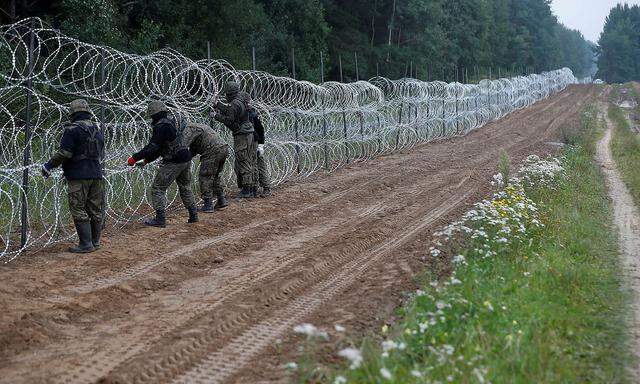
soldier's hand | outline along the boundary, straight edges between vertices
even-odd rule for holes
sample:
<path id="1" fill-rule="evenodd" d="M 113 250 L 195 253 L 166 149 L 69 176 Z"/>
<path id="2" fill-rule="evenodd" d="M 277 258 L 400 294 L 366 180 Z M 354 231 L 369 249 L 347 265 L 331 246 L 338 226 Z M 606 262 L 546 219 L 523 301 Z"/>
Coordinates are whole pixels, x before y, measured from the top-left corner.
<path id="1" fill-rule="evenodd" d="M 264 155 L 264 144 L 258 144 L 257 150 L 257 154 L 260 158 L 261 157 Z"/>
<path id="2" fill-rule="evenodd" d="M 42 176 L 46 179 L 50 177 L 51 173 L 51 172 L 47 163 L 41 165 L 41 172 Z"/>

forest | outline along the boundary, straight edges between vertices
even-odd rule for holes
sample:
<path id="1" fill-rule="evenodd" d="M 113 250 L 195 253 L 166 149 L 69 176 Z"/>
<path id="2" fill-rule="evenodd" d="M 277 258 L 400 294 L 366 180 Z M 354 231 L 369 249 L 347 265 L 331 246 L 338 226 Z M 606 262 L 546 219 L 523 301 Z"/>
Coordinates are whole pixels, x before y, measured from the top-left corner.
<path id="1" fill-rule="evenodd" d="M 603 32 L 599 38 L 598 65 L 599 70 L 598 75 L 604 80 L 611 83 L 621 83 L 633 80 L 640 80 L 640 6 L 636 5 L 632 6 L 619 4 L 612 9 L 606 20 Z"/>
<path id="2" fill-rule="evenodd" d="M 66 34 L 91 43 L 108 45 L 127 52 L 143 54 L 167 47 L 175 49 L 196 60 L 207 57 L 208 47 L 212 58 L 225 59 L 238 69 L 251 69 L 255 51 L 255 69 L 315 82 L 333 80 L 354 81 L 379 75 L 391 78 L 413 77 L 425 80 L 465 81 L 472 82 L 479 77 L 515 75 L 568 67 L 579 77 L 592 75 L 595 44 L 585 40 L 581 33 L 564 27 L 552 13 L 549 0 L 258 0 L 232 1 L 206 0 L 11 0 L 1 13 L 3 24 L 27 17 L 40 17 Z M 324 73 L 321 73 L 320 54 L 324 57 Z"/>

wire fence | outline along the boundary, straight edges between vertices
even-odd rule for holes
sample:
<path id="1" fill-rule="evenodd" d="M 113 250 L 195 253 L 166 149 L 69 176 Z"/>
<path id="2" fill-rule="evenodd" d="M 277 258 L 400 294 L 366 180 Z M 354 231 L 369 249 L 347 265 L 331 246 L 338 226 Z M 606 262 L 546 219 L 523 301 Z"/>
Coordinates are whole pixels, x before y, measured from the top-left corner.
<path id="1" fill-rule="evenodd" d="M 154 173 L 154 165 L 133 169 L 126 165 L 126 158 L 149 140 L 151 128 L 143 113 L 149 100 L 158 99 L 165 101 L 172 112 L 192 121 L 209 124 L 220 130 L 229 143 L 231 139 L 227 130 L 210 119 L 209 114 L 224 84 L 230 80 L 238 81 L 252 96 L 252 102 L 267 129 L 266 156 L 274 184 L 306 177 L 320 171 L 333 171 L 350 162 L 361 161 L 437 139 L 466 134 L 513 111 L 530 105 L 578 82 L 568 68 L 532 75 L 481 81 L 477 84 L 426 82 L 410 78 L 395 80 L 379 77 L 353 83 L 327 82 L 316 84 L 253 70 L 237 70 L 223 60 L 192 60 L 172 50 L 166 49 L 147 55 L 128 54 L 109 47 L 87 44 L 62 34 L 39 19 L 33 18 L 0 27 L 0 261 L 9 262 L 27 249 L 39 249 L 75 236 L 68 213 L 64 178 L 59 171 L 46 181 L 39 176 L 40 165 L 57 149 L 67 114 L 67 102 L 78 97 L 87 98 L 106 138 L 106 157 L 104 162 L 107 184 L 107 225 L 120 226 L 149 214 L 147 191 Z M 223 174 L 228 186 L 236 179 L 228 165 Z M 173 188 L 169 193 L 170 204 L 176 208 L 177 192 Z M 199 166 L 194 160 L 193 171 Z"/>

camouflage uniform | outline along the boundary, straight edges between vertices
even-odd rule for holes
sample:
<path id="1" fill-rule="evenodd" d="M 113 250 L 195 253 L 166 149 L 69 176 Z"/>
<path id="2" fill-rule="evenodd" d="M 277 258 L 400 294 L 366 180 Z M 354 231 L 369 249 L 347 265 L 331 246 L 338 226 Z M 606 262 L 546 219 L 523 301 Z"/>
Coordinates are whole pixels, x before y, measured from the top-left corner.
<path id="1" fill-rule="evenodd" d="M 66 125 L 61 140 L 60 148 L 42 168 L 42 176 L 49 177 L 50 171 L 58 166 L 62 166 L 67 185 L 69 209 L 75 225 L 79 240 L 79 245 L 68 250 L 77 253 L 86 253 L 91 252 L 100 247 L 100 239 L 103 225 L 104 199 L 104 185 L 102 163 L 104 148 L 104 137 L 98 126 L 91 121 L 91 114 L 87 101 L 82 99 L 77 99 L 70 103 L 71 122 Z"/>
<path id="2" fill-rule="evenodd" d="M 201 155 L 200 160 L 199 183 L 201 196 L 203 200 L 212 199 L 214 195 L 219 196 L 223 193 L 224 187 L 220 176 L 229 153 L 227 144 L 221 137 L 218 132 L 206 125 L 191 123 L 182 123 L 186 126 L 183 130 L 183 144 L 190 149 L 191 155 Z"/>
<path id="3" fill-rule="evenodd" d="M 103 219 L 104 189 L 104 180 L 100 179 L 87 179 L 83 180 L 68 180 L 67 183 L 69 208 L 71 216 L 75 222 L 89 222 L 102 223 Z"/>
<path id="4" fill-rule="evenodd" d="M 270 174 L 268 169 L 266 160 L 264 155 L 260 156 L 257 156 L 257 165 L 259 185 L 264 189 L 269 189 L 271 186 Z"/>
<path id="5" fill-rule="evenodd" d="M 191 189 L 191 179 L 190 162 L 175 163 L 162 161 L 157 171 L 151 187 L 151 197 L 152 205 L 155 210 L 164 210 L 167 204 L 166 192 L 174 181 L 177 183 L 180 196 L 184 206 L 188 210 L 194 209 L 196 204 L 194 196 Z"/>
<path id="6" fill-rule="evenodd" d="M 190 169 L 191 155 L 188 148 L 183 145 L 181 130 L 173 117 L 169 117 L 166 105 L 158 101 L 153 101 L 148 104 L 147 113 L 152 119 L 152 135 L 148 144 L 142 149 L 132 155 L 127 163 L 132 166 L 142 159 L 146 163 L 154 162 L 159 156 L 162 160 L 158 169 L 151 187 L 151 203 L 156 212 L 155 218 L 143 221 L 147 225 L 161 227 L 166 227 L 165 211 L 167 202 L 166 192 L 173 182 L 177 183 L 181 199 L 189 214 L 189 223 L 193 223 L 198 221 L 197 211 L 195 199 L 191 189 L 191 173 Z"/>
<path id="7" fill-rule="evenodd" d="M 214 116 L 216 120 L 222 123 L 232 131 L 234 139 L 234 144 L 235 160 L 234 169 L 238 179 L 238 183 L 242 190 L 240 197 L 249 197 L 256 185 L 255 174 L 255 170 L 257 166 L 256 152 L 254 144 L 254 129 L 248 117 L 248 106 L 245 100 L 249 98 L 248 94 L 239 91 L 239 84 L 232 82 L 228 82 L 226 88 L 226 97 L 229 104 L 216 103 L 215 109 L 219 112 Z"/>

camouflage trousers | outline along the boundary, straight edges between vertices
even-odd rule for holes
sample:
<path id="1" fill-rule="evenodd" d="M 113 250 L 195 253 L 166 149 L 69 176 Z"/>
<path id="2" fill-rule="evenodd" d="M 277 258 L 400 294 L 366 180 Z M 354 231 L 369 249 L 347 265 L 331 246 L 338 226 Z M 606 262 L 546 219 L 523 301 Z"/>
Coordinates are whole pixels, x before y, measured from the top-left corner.
<path id="1" fill-rule="evenodd" d="M 166 192 L 174 181 L 177 183 L 180 196 L 185 208 L 190 209 L 195 208 L 195 199 L 191 187 L 191 175 L 190 166 L 191 162 L 178 163 L 161 162 L 154 179 L 151 189 L 151 199 L 152 205 L 155 210 L 162 210 L 166 209 L 167 201 L 166 196 Z"/>
<path id="2" fill-rule="evenodd" d="M 264 154 L 261 156 L 257 155 L 257 178 L 259 182 L 260 187 L 265 188 L 270 188 L 271 183 L 270 178 L 269 171 L 267 167 L 267 162 Z M 257 153 L 257 148 L 256 151 Z"/>
<path id="3" fill-rule="evenodd" d="M 102 222 L 104 198 L 104 180 L 100 179 L 87 179 L 83 180 L 68 180 L 68 194 L 70 214 L 75 222 L 82 222 L 97 221 Z"/>
<path id="4" fill-rule="evenodd" d="M 201 155 L 200 160 L 199 181 L 200 191 L 202 199 L 212 199 L 214 195 L 217 196 L 224 191 L 224 185 L 220 176 L 227 158 L 228 156 L 228 150 L 226 146 L 220 147 L 214 152 Z"/>
<path id="5" fill-rule="evenodd" d="M 257 165 L 257 154 L 256 147 L 254 143 L 254 137 L 253 132 L 249 134 L 242 134 L 234 135 L 234 141 L 235 161 L 234 168 L 237 178 L 239 188 L 256 186 L 255 176 Z"/>

